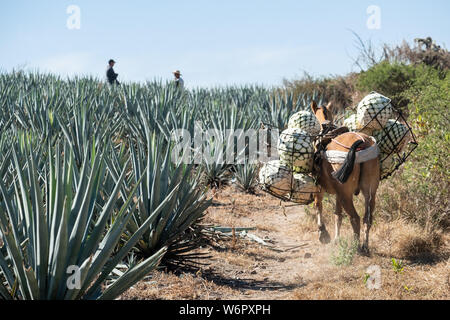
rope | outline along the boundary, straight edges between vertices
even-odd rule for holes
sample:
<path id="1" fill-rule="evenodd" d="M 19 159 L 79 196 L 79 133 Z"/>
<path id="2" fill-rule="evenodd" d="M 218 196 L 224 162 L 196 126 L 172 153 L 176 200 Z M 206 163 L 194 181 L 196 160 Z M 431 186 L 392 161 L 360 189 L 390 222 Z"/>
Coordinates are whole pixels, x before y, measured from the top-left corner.
<path id="1" fill-rule="evenodd" d="M 332 141 L 341 146 L 349 150 L 352 148 L 345 145 L 334 139 L 332 139 Z M 357 135 L 364 143 L 365 141 L 364 137 L 363 137 L 359 134 L 356 132 L 349 132 L 354 134 Z"/>

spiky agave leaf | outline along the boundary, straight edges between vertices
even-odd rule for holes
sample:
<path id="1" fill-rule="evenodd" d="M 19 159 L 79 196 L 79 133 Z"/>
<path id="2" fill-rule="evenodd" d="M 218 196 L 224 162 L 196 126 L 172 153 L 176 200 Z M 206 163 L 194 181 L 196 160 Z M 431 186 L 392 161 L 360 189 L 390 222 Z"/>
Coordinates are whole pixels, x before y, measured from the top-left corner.
<path id="1" fill-rule="evenodd" d="M 227 183 L 232 176 L 230 171 L 233 169 L 235 163 L 242 163 L 249 154 L 257 150 L 251 150 L 249 143 L 255 147 L 257 139 L 255 128 L 257 123 L 256 119 L 249 118 L 245 117 L 245 113 L 239 111 L 237 107 L 232 105 L 228 108 L 214 107 L 210 106 L 207 112 L 209 120 L 204 122 L 204 127 L 197 128 L 202 137 L 202 143 L 195 152 L 197 152 L 205 173 L 207 184 L 217 188 Z M 248 136 L 249 142 L 245 141 Z M 235 139 L 237 139 L 237 143 L 235 146 Z M 255 153 L 249 156 L 254 157 Z"/>
<path id="2" fill-rule="evenodd" d="M 133 247 L 152 222 L 172 198 L 174 193 L 168 194 L 148 216 L 134 236 L 129 239 L 118 253 L 112 256 L 113 251 L 133 214 L 129 207 L 140 180 L 127 196 L 109 229 L 105 228 L 113 213 L 118 193 L 126 172 L 126 167 L 122 171 L 111 195 L 104 207 L 98 208 L 94 205 L 99 194 L 99 187 L 107 172 L 105 164 L 103 144 L 93 147 L 90 162 L 86 156 L 78 173 L 78 180 L 73 179 L 78 168 L 74 164 L 74 153 L 65 141 L 62 145 L 64 152 L 64 156 L 58 147 L 54 151 L 50 147 L 48 161 L 43 168 L 38 168 L 35 155 L 29 147 L 22 152 L 13 149 L 11 158 L 17 178 L 9 186 L 0 180 L 0 190 L 2 198 L 0 209 L 0 229 L 6 250 L 1 250 L 0 267 L 7 281 L 7 285 L 1 284 L 0 297 L 11 298 L 14 287 L 18 288 L 16 298 L 25 299 L 66 299 L 97 298 L 101 292 L 101 286 L 107 275 Z M 108 289 L 106 297 L 112 298 L 120 294 L 145 275 L 147 271 L 157 265 L 165 250 L 163 246 L 159 251 L 140 264 L 128 270 L 125 277 L 116 285 Z M 70 276 L 67 272 L 69 266 L 78 266 L 80 287 L 70 289 L 66 284 Z"/>
<path id="3" fill-rule="evenodd" d="M 160 136 L 159 140 L 155 134 L 148 133 L 146 145 L 130 143 L 131 149 L 132 166 L 135 179 L 143 175 L 144 177 L 138 189 L 137 194 L 139 200 L 138 210 L 134 212 L 133 217 L 128 226 L 126 239 L 136 231 L 147 218 L 154 208 L 158 207 L 163 199 L 169 194 L 175 193 L 173 197 L 155 219 L 148 230 L 143 235 L 136 245 L 137 250 L 142 256 L 147 257 L 155 253 L 162 247 L 169 246 L 169 256 L 174 257 L 170 252 L 175 243 L 179 243 L 187 239 L 186 232 L 202 218 L 206 209 L 210 204 L 210 200 L 206 200 L 206 190 L 200 183 L 192 164 L 174 163 L 171 158 L 171 150 L 169 146 L 164 147 L 164 141 Z"/>
<path id="4" fill-rule="evenodd" d="M 255 187 L 257 183 L 258 171 L 258 165 L 249 161 L 250 160 L 245 160 L 244 164 L 240 164 L 236 165 L 236 171 L 234 175 L 236 180 L 236 183 L 240 189 L 246 192 L 251 194 L 255 192 Z"/>

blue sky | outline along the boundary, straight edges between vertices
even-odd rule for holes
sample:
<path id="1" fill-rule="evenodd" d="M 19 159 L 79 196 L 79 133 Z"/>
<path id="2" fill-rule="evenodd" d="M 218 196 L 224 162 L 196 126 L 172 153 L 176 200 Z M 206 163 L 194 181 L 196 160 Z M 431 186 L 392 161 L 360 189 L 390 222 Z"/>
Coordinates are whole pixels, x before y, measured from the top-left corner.
<path id="1" fill-rule="evenodd" d="M 342 74 L 358 70 L 351 61 L 356 54 L 352 29 L 365 40 L 371 39 L 374 44 L 388 43 L 395 44 L 405 39 L 411 41 L 415 38 L 430 36 L 449 49 L 450 37 L 450 0 L 421 1 L 391 0 L 306 1 L 300 0 L 239 0 L 215 1 L 197 0 L 183 1 L 177 0 L 165 1 L 43 0 L 0 1 L 0 70 L 7 71 L 18 67 L 55 73 L 63 75 L 89 74 L 103 79 L 107 60 L 113 57 L 117 62 L 115 69 L 121 81 L 141 81 L 157 79 L 172 79 L 171 71 L 177 69 L 182 71 L 186 85 L 190 87 L 256 83 L 272 86 L 281 84 L 283 78 L 291 79 L 300 76 L 306 71 L 314 75 Z M 81 11 L 81 29 L 69 30 L 65 24 L 70 15 L 66 12 L 68 5 L 77 5 Z M 381 29 L 374 30 L 368 29 L 366 23 L 370 16 L 366 11 L 370 5 L 377 5 L 381 10 Z"/>

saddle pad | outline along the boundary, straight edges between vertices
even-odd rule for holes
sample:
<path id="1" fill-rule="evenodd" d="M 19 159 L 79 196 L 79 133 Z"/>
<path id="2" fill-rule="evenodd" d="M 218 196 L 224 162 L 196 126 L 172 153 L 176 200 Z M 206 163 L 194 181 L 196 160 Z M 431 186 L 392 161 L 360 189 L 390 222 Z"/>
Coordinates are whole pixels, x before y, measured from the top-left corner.
<path id="1" fill-rule="evenodd" d="M 377 144 L 376 143 L 369 148 L 356 152 L 356 156 L 355 163 L 362 163 L 374 159 L 378 157 L 380 152 Z M 348 152 L 342 151 L 331 150 L 322 152 L 322 156 L 330 163 L 336 164 L 337 163 L 344 163 L 347 156 Z M 375 140 L 372 136 L 371 138 L 375 141 Z"/>

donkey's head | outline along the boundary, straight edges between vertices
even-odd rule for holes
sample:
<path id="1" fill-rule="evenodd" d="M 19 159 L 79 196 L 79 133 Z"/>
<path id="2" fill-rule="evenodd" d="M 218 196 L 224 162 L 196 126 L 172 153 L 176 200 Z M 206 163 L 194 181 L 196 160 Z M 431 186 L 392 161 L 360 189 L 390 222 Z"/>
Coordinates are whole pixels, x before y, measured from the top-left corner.
<path id="1" fill-rule="evenodd" d="M 322 127 L 329 125 L 333 123 L 333 117 L 332 106 L 331 102 L 327 104 L 329 105 L 318 107 L 315 101 L 312 101 L 311 106 L 312 110 Z"/>

